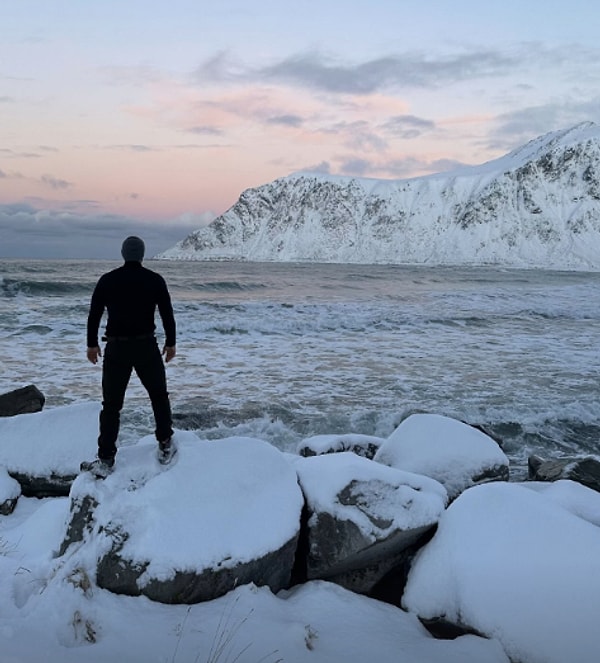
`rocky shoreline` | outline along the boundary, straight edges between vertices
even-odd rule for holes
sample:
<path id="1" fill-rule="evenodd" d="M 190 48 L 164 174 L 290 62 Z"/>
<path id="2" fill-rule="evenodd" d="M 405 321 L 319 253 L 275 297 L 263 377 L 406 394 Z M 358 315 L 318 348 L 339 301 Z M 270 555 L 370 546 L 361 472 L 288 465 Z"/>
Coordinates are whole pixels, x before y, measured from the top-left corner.
<path id="1" fill-rule="evenodd" d="M 479 495 L 478 508 L 503 485 L 510 491 L 509 461 L 498 442 L 481 430 L 445 416 L 423 413 L 409 415 L 387 439 L 361 435 L 324 435 L 303 440 L 295 454 L 286 454 L 264 441 L 245 437 L 207 442 L 186 431 L 177 431 L 178 461 L 166 471 L 154 461 L 152 439 L 121 449 L 115 472 L 103 481 L 73 471 L 73 463 L 49 465 L 44 473 L 16 465 L 0 438 L 0 514 L 10 515 L 21 496 L 70 496 L 70 516 L 57 557 L 71 561 L 86 549 L 103 551 L 96 558 L 96 585 L 113 593 L 145 597 L 167 604 L 189 604 L 214 600 L 242 584 L 268 586 L 274 593 L 313 580 L 329 581 L 356 593 L 388 602 L 401 608 L 415 609 L 423 624 L 438 638 L 477 633 L 488 637 L 492 634 L 463 615 L 433 614 L 413 603 L 409 582 L 415 559 L 421 559 L 436 536 L 441 519 Z M 540 492 L 540 481 L 557 486 L 573 482 L 600 492 L 600 462 L 595 457 L 545 460 L 535 456 L 529 462 L 531 486 Z M 166 513 L 184 514 L 185 528 L 172 532 Z M 533 489 L 521 494 L 522 481 L 503 500 L 522 494 L 524 510 Z M 15 427 L 45 413 L 22 416 L 16 400 Z M 252 499 L 239 502 L 234 498 L 241 485 L 248 485 Z M 240 532 L 253 527 L 243 540 L 248 542 L 239 547 Z M 154 558 L 155 542 L 160 541 L 160 555 Z M 165 501 L 156 504 L 157 490 Z M 65 419 L 69 408 L 57 415 Z M 22 396 L 31 399 L 31 389 Z M 91 416 L 90 432 L 96 422 Z"/>

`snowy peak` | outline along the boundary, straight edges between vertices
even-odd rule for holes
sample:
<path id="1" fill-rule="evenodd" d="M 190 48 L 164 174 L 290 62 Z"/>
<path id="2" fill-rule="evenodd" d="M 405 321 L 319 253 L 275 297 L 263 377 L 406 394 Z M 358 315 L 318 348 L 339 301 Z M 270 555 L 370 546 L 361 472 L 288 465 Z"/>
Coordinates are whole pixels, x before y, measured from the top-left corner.
<path id="1" fill-rule="evenodd" d="M 243 192 L 235 205 L 205 228 L 201 228 L 158 257 L 171 259 L 335 262 L 358 263 L 482 264 L 559 269 L 600 269 L 600 127 L 589 122 L 539 137 L 500 158 L 481 165 L 424 177 L 396 181 L 298 173 Z"/>
<path id="2" fill-rule="evenodd" d="M 502 158 L 525 162 L 535 160 L 548 152 L 586 143 L 591 140 L 600 138 L 600 128 L 592 122 L 584 122 L 569 128 L 560 130 L 546 134 L 530 141 L 524 145 L 510 152 L 507 156 Z"/>

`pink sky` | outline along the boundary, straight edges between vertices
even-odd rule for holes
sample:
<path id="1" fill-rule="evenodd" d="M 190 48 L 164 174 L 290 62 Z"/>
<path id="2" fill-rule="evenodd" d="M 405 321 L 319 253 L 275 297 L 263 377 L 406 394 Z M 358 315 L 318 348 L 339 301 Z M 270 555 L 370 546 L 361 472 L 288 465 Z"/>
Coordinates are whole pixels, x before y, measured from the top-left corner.
<path id="1" fill-rule="evenodd" d="M 61 227 L 104 227 L 109 239 L 122 227 L 153 224 L 163 243 L 171 244 L 233 205 L 242 191 L 299 170 L 375 178 L 405 178 L 446 170 L 460 163 L 477 164 L 496 157 L 540 134 L 600 117 L 600 55 L 596 32 L 600 10 L 587 1 L 555 2 L 532 0 L 526 6 L 513 0 L 484 10 L 473 1 L 415 3 L 391 1 L 336 0 L 290 4 L 266 0 L 248 4 L 239 0 L 222 0 L 216 7 L 190 0 L 151 3 L 106 1 L 96 6 L 65 1 L 23 0 L 0 8 L 0 229 L 7 229 L 4 255 L 25 255 L 19 247 L 19 229 L 25 229 L 31 247 L 38 222 L 48 233 L 59 218 Z"/>

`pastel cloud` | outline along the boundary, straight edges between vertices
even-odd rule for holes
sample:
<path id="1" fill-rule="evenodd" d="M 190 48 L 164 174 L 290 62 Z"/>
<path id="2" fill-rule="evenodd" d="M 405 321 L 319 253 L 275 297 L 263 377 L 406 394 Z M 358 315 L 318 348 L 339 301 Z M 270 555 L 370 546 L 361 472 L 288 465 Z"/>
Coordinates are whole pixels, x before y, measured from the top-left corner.
<path id="1" fill-rule="evenodd" d="M 332 57 L 317 51 L 298 53 L 261 66 L 246 65 L 239 62 L 228 52 L 219 52 L 201 64 L 194 72 L 194 80 L 199 84 L 218 82 L 228 84 L 250 81 L 289 85 L 336 94 L 367 95 L 391 89 L 424 88 L 432 89 L 459 82 L 507 76 L 541 67 L 545 69 L 567 68 L 569 64 L 599 62 L 600 55 L 597 50 L 580 47 L 548 47 L 532 41 L 509 48 L 463 48 L 454 53 L 439 53 L 429 51 L 392 54 L 357 62 Z"/>

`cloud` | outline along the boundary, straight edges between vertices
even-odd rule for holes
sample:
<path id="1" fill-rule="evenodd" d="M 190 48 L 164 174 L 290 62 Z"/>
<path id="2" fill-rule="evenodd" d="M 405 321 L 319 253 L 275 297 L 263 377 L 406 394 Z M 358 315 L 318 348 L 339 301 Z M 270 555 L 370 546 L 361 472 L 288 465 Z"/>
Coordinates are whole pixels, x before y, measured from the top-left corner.
<path id="1" fill-rule="evenodd" d="M 16 152 L 10 149 L 3 149 L 2 152 L 6 154 L 8 158 L 19 159 L 35 159 L 43 157 L 40 153 L 34 152 Z"/>
<path id="2" fill-rule="evenodd" d="M 227 53 L 221 52 L 204 62 L 194 73 L 195 82 L 247 82 L 251 80 L 270 83 L 280 83 L 332 93 L 362 95 L 371 94 L 391 87 L 436 88 L 442 85 L 477 78 L 503 75 L 524 67 L 535 51 L 529 44 L 516 51 L 482 49 L 442 56 L 419 53 L 392 54 L 356 63 L 341 62 L 318 52 L 311 52 L 296 54 L 266 66 L 251 68 L 236 64 Z"/>
<path id="3" fill-rule="evenodd" d="M 192 74 L 192 79 L 197 82 L 206 81 L 215 81 L 222 82 L 230 80 L 235 81 L 243 77 L 245 72 L 245 68 L 236 64 L 231 55 L 226 51 L 223 50 L 216 53 L 201 64 Z"/>
<path id="4" fill-rule="evenodd" d="M 11 172 L 4 171 L 0 171 L 0 178 L 7 179 L 18 179 L 16 180 L 26 179 L 24 175 L 22 173 L 15 171 L 9 171 Z"/>
<path id="5" fill-rule="evenodd" d="M 498 115 L 490 132 L 486 147 L 495 150 L 508 151 L 541 134 L 571 126 L 583 121 L 596 121 L 600 120 L 600 95 L 584 101 L 571 100 L 564 102 L 556 102 L 527 107 Z"/>
<path id="6" fill-rule="evenodd" d="M 327 161 L 323 161 L 319 163 L 308 167 L 301 168 L 298 172 L 318 173 L 325 174 L 331 174 L 331 164 Z"/>
<path id="7" fill-rule="evenodd" d="M 300 127 L 303 123 L 303 118 L 297 115 L 289 114 L 279 115 L 268 118 L 266 121 L 269 124 L 287 126 L 287 127 L 296 128 Z"/>
<path id="8" fill-rule="evenodd" d="M 189 82 L 209 96 L 224 85 L 244 87 L 259 85 L 277 86 L 289 86 L 321 93 L 365 96 L 392 90 L 434 90 L 458 83 L 522 74 L 533 75 L 530 80 L 542 85 L 538 74 L 545 72 L 550 81 L 559 77 L 572 82 L 575 73 L 579 82 L 591 84 L 597 82 L 600 75 L 596 68 L 600 63 L 600 50 L 576 44 L 563 44 L 552 46 L 532 41 L 509 44 L 505 47 L 469 46 L 457 48 L 452 52 L 432 51 L 389 52 L 377 57 L 355 61 L 335 57 L 318 50 L 300 52 L 261 64 L 252 64 L 237 58 L 232 51 L 220 50 L 202 62 L 191 72 L 187 81 L 179 80 L 152 67 L 106 68 L 105 72 L 115 83 L 160 83 L 180 95 Z"/>
<path id="9" fill-rule="evenodd" d="M 214 126 L 204 125 L 205 126 L 198 125 L 185 129 L 185 131 L 195 134 L 202 135 L 215 136 L 219 136 L 223 134 L 222 130 Z"/>
<path id="10" fill-rule="evenodd" d="M 357 120 L 353 121 L 347 121 L 337 122 L 331 125 L 320 128 L 318 133 L 339 135 L 343 138 L 347 148 L 359 151 L 383 151 L 387 149 L 387 141 L 371 129 L 370 123 L 364 120 Z"/>
<path id="11" fill-rule="evenodd" d="M 119 145 L 108 145 L 103 149 L 114 150 L 118 150 L 129 151 L 138 153 L 155 152 L 160 150 L 157 147 L 143 144 L 121 144 Z"/>
<path id="12" fill-rule="evenodd" d="M 55 190 L 66 189 L 73 185 L 71 183 L 65 180 L 57 178 L 51 175 L 43 175 L 40 179 L 40 181 Z"/>
<path id="13" fill-rule="evenodd" d="M 437 127 L 433 121 L 428 120 L 411 115 L 400 115 L 392 117 L 382 124 L 381 128 L 388 133 L 403 139 L 411 139 L 419 137 L 425 133 L 433 130 Z"/>
<path id="14" fill-rule="evenodd" d="M 345 175 L 349 175 L 362 177 L 373 170 L 373 164 L 365 159 L 355 157 L 353 158 L 348 158 L 340 164 L 340 172 Z"/>
<path id="15" fill-rule="evenodd" d="M 467 165 L 456 160 L 446 159 L 438 159 L 429 161 L 412 156 L 405 157 L 398 159 L 369 159 L 353 156 L 339 157 L 339 172 L 344 175 L 359 177 L 375 177 L 401 179 L 414 176 L 414 173 L 427 174 L 450 171 Z"/>
<path id="16" fill-rule="evenodd" d="M 132 234 L 140 236 L 144 239 L 149 257 L 167 249 L 199 227 L 213 220 L 217 216 L 209 212 L 202 214 L 187 213 L 173 219 L 160 223 L 144 222 L 124 216 L 92 211 L 95 201 L 69 201 L 58 210 L 54 210 L 30 203 L 0 205 L 0 235 L 2 239 L 0 246 L 0 257 L 13 258 L 120 259 L 120 245 L 125 237 Z M 88 214 L 74 211 L 84 203 L 92 210 Z"/>

